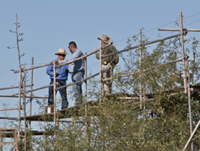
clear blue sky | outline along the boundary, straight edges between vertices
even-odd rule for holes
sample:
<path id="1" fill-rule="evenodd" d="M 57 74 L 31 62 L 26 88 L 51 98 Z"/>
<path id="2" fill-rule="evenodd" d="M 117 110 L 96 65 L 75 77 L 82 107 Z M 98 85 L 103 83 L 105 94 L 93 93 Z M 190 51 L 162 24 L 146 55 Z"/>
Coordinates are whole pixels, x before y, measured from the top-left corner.
<path id="1" fill-rule="evenodd" d="M 16 86 L 18 85 L 18 74 L 13 74 L 10 69 L 18 70 L 18 63 L 17 50 L 15 49 L 8 50 L 7 46 L 16 47 L 16 35 L 7 30 L 15 30 L 14 23 L 16 19 L 16 14 L 18 14 L 19 22 L 22 24 L 18 31 L 24 33 L 23 37 L 24 41 L 20 43 L 20 47 L 21 53 L 25 53 L 25 55 L 22 59 L 22 63 L 26 63 L 29 68 L 31 64 L 31 57 L 34 57 L 35 62 L 35 66 L 45 64 L 56 58 L 55 54 L 59 48 L 65 48 L 68 53 L 68 43 L 73 40 L 77 43 L 79 49 L 86 53 L 92 52 L 94 47 L 99 47 L 99 42 L 97 38 L 104 34 L 111 36 L 115 46 L 120 50 L 126 47 L 127 38 L 129 38 L 135 34 L 143 27 L 145 30 L 143 31 L 150 40 L 155 40 L 159 34 L 163 37 L 171 35 L 171 32 L 158 31 L 157 28 L 174 28 L 174 22 L 179 19 L 179 13 L 182 12 L 184 17 L 184 26 L 193 29 L 200 29 L 200 0 L 194 0 L 190 1 L 182 0 L 167 0 L 165 1 L 157 0 L 98 0 L 34 0 L 30 1 L 24 0 L 0 0 L 0 49 L 1 53 L 0 58 L 0 87 L 10 87 L 11 85 Z M 34 70 L 34 88 L 40 87 L 49 84 L 49 77 L 45 74 L 46 68 L 42 68 Z M 99 65 L 98 62 L 94 56 L 88 58 L 89 62 L 88 64 L 89 72 L 94 73 L 98 72 Z M 19 99 L 0 98 L 0 108 L 3 108 L 3 103 L 8 107 L 16 107 Z M 10 111 L 4 112 L 0 111 L 0 116 L 14 116 L 18 115 L 18 111 Z M 10 95 L 19 91 L 17 90 L 9 90 L 7 91 L 0 91 L 0 94 L 6 94 Z M 33 93 L 39 96 L 47 95 L 47 89 Z M 199 41 L 200 39 L 200 33 L 191 33 L 186 36 L 196 36 Z M 33 113 L 37 112 L 37 108 L 33 108 Z M 0 127 L 4 127 L 3 123 L 1 122 Z M 69 100 L 71 106 L 73 102 Z"/>

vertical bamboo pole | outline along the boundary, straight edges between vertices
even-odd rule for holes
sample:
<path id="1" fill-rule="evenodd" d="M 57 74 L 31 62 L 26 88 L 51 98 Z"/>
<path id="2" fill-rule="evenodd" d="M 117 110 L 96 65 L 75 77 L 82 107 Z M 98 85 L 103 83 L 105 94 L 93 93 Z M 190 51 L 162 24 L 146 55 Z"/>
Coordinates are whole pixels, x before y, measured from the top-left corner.
<path id="1" fill-rule="evenodd" d="M 26 93 L 25 95 L 26 89 L 26 72 L 24 72 L 23 85 L 23 91 L 22 95 L 23 99 L 23 103 L 24 117 L 24 150 L 26 151 L 27 149 L 27 128 L 26 113 L 26 95 L 25 97 Z M 24 68 L 25 70 L 25 66 L 24 64 Z"/>
<path id="2" fill-rule="evenodd" d="M 181 36 L 181 40 L 182 54 L 182 63 L 183 77 L 184 85 L 185 95 L 187 92 L 186 80 L 185 67 L 185 58 L 184 45 L 183 30 L 183 25 L 182 12 L 180 12 L 180 24 Z"/>
<path id="3" fill-rule="evenodd" d="M 102 48 L 101 50 L 102 44 L 101 46 L 102 41 L 100 39 L 100 43 L 99 56 L 99 64 L 100 62 L 99 67 L 99 83 L 100 81 L 99 86 L 99 92 L 100 98 L 99 105 L 101 105 L 102 97 L 101 99 L 102 95 L 102 71 L 101 73 L 102 69 L 102 65 L 101 64 L 102 60 L 101 56 L 102 58 Z"/>
<path id="4" fill-rule="evenodd" d="M 18 17 L 16 13 L 16 35 L 17 45 L 18 55 L 19 69 L 19 102 L 18 117 L 18 141 L 20 138 L 20 130 L 21 116 L 21 91 L 22 77 L 21 61 L 21 58 L 19 46 L 18 31 Z"/>
<path id="5" fill-rule="evenodd" d="M 193 64 L 192 77 L 192 84 L 194 84 L 194 70 L 195 58 L 195 53 L 193 53 Z"/>
<path id="6" fill-rule="evenodd" d="M 142 44 L 141 46 L 142 42 L 142 34 L 141 36 L 142 32 L 140 28 L 139 30 L 139 68 L 140 72 L 139 79 L 140 83 L 139 81 L 140 96 L 140 109 L 142 109 L 142 80 L 141 82 L 142 78 L 141 80 L 142 76 L 142 71 L 141 64 L 142 50 Z"/>
<path id="7" fill-rule="evenodd" d="M 87 141 L 88 145 L 89 143 L 88 128 L 88 123 L 87 108 L 87 79 L 85 82 L 85 134 Z M 85 68 L 84 72 L 85 78 L 86 80 L 87 78 L 87 56 L 84 60 Z M 87 53 L 84 54 L 87 55 Z"/>
<path id="8" fill-rule="evenodd" d="M 187 69 L 187 77 L 188 81 L 187 79 L 188 83 L 187 81 L 188 93 L 188 102 L 189 114 L 190 128 L 190 135 L 192 135 L 192 130 L 193 132 L 192 126 L 192 122 L 191 107 L 191 100 L 189 99 L 191 99 L 190 84 L 190 80 L 189 67 L 189 63 L 188 58 L 189 58 L 188 56 L 186 61 Z M 191 150 L 193 151 L 193 142 L 191 142 Z"/>
<path id="9" fill-rule="evenodd" d="M 56 129 L 56 65 L 54 60 L 53 64 L 54 78 L 53 84 L 53 88 L 54 102 L 54 129 L 55 127 Z M 54 134 L 55 132 L 55 128 L 54 130 Z M 57 134 L 55 134 L 55 135 L 56 135 Z"/>
<path id="10" fill-rule="evenodd" d="M 20 130 L 21 116 L 21 69 L 19 69 L 19 99 L 18 104 L 19 102 L 18 115 L 18 142 L 20 138 Z"/>
<path id="11" fill-rule="evenodd" d="M 0 132 L 0 142 L 3 143 L 3 136 L 2 138 L 1 130 Z M 3 151 L 3 145 L 4 144 L 0 145 L 0 151 Z"/>
<path id="12" fill-rule="evenodd" d="M 30 112 L 29 114 L 31 117 L 32 113 L 32 103 L 33 95 L 31 90 L 30 97 L 31 95 L 30 102 Z M 33 69 L 31 71 L 31 85 L 30 89 L 32 90 L 33 86 Z M 31 67 L 33 68 L 34 60 L 33 56 L 32 58 Z M 29 121 L 29 129 L 31 129 L 31 121 Z"/>
<path id="13" fill-rule="evenodd" d="M 54 79 L 53 84 L 53 91 L 54 99 L 53 103 L 54 111 L 54 150 L 56 150 L 56 143 L 57 145 L 56 141 L 57 143 L 56 134 L 56 128 L 57 130 L 56 123 L 56 63 L 57 62 L 53 61 L 53 69 L 54 75 L 53 73 L 54 77 L 53 81 Z"/>

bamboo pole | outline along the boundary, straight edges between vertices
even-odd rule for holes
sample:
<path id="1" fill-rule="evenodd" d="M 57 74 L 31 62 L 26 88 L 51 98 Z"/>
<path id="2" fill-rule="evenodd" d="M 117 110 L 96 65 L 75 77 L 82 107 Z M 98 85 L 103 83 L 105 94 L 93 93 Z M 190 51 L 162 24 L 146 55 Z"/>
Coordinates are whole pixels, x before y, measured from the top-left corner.
<path id="1" fill-rule="evenodd" d="M 19 98 L 19 96 L 7 95 L 0 95 L 0 97 L 6 97 Z M 47 100 L 48 97 L 34 96 L 32 97 L 35 98 L 42 99 L 46 98 Z M 26 96 L 26 98 L 33 98 L 30 96 Z M 18 92 L 16 95 L 19 94 Z"/>
<path id="2" fill-rule="evenodd" d="M 19 110 L 18 106 L 17 108 L 8 108 L 0 109 L 0 111 L 13 110 Z"/>
<path id="3" fill-rule="evenodd" d="M 54 76 L 53 87 L 54 101 L 54 128 L 56 128 L 56 65 L 54 60 L 53 65 Z M 54 132 L 55 133 L 55 129 Z M 57 134 L 53 134 L 55 135 Z"/>
<path id="4" fill-rule="evenodd" d="M 56 128 L 57 130 L 56 123 L 56 64 L 54 60 L 53 65 L 53 73 L 54 77 L 53 82 L 53 98 L 54 102 L 53 100 L 54 112 L 54 150 L 56 150 L 56 141 L 57 143 L 56 134 Z"/>
<path id="5" fill-rule="evenodd" d="M 193 64 L 192 77 L 192 84 L 194 84 L 194 70 L 195 58 L 195 53 L 193 53 Z"/>
<path id="6" fill-rule="evenodd" d="M 62 88 L 77 84 L 78 83 L 80 83 L 84 81 L 88 81 L 87 80 L 96 76 L 100 74 L 98 73 L 95 74 L 85 79 L 83 79 L 79 81 L 69 84 L 68 85 L 57 88 L 55 89 L 58 90 Z M 50 85 L 49 85 L 41 87 L 26 91 L 26 93 L 31 92 L 38 90 L 44 89 L 49 87 L 54 85 L 52 84 Z M 13 96 L 14 97 L 20 93 L 16 93 L 11 95 Z M 110 69 L 105 69 L 100 72 L 104 72 Z M 41 98 L 46 98 L 44 97 L 38 97 Z M 1 98 L 1 94 L 0 96 Z"/>
<path id="7" fill-rule="evenodd" d="M 185 151 L 185 150 L 189 144 L 191 140 L 194 135 L 200 124 L 200 120 L 199 120 L 196 126 L 195 127 L 195 128 L 190 136 L 190 137 L 187 142 L 183 149 L 183 151 Z"/>
<path id="8" fill-rule="evenodd" d="M 78 83 L 84 82 L 91 78 L 95 77 L 96 76 L 100 74 L 98 73 L 95 74 L 85 79 L 83 79 L 79 81 L 71 83 L 65 86 L 62 86 L 56 89 L 58 90 L 63 88 L 66 87 L 77 84 Z M 100 72 L 104 72 L 110 69 L 108 68 L 103 70 Z"/>
<path id="9" fill-rule="evenodd" d="M 54 85 L 52 84 L 50 85 L 49 85 L 37 88 L 30 90 L 26 91 L 26 93 L 31 92 L 38 90 L 44 89 L 50 87 Z M 14 93 L 16 94 L 12 94 L 12 96 L 18 95 L 20 93 Z"/>
<path id="10" fill-rule="evenodd" d="M 101 105 L 102 98 L 101 100 L 102 92 L 102 71 L 101 73 L 102 69 L 102 47 L 101 49 L 102 45 L 101 46 L 102 42 L 100 39 L 100 42 L 99 55 L 99 92 L 100 98 L 99 105 Z M 103 88 L 104 90 L 104 87 Z"/>
<path id="11" fill-rule="evenodd" d="M 183 60 L 181 59 L 183 58 L 179 58 L 179 59 L 165 63 L 157 66 L 153 67 L 143 70 L 143 72 L 145 72 L 151 70 L 155 68 L 169 64 L 175 63 Z M 139 71 L 137 72 L 125 73 L 121 75 L 121 77 L 130 76 L 130 75 L 139 73 Z M 107 78 L 102 81 L 108 80 L 112 79 L 111 78 Z"/>
<path id="12" fill-rule="evenodd" d="M 21 56 L 19 46 L 18 31 L 18 17 L 16 13 L 16 35 L 17 45 L 18 55 L 19 69 L 19 102 L 18 117 L 18 142 L 20 138 L 20 128 L 21 118 L 20 120 L 21 114 L 21 89 L 22 79 L 22 75 L 21 60 Z"/>
<path id="13" fill-rule="evenodd" d="M 158 31 L 181 31 L 181 29 L 177 29 L 167 28 L 158 28 Z M 182 29 L 185 30 L 187 33 L 187 31 L 192 32 L 200 32 L 200 29 Z"/>
<path id="14" fill-rule="evenodd" d="M 32 90 L 30 93 L 30 98 L 31 96 L 30 101 L 30 110 L 29 114 L 31 117 L 32 111 L 32 103 L 33 97 Z M 33 69 L 31 71 L 31 85 L 33 85 Z M 33 68 L 34 60 L 34 59 L 32 56 L 31 67 Z M 29 129 L 31 129 L 31 121 L 29 121 Z M 31 90 L 33 89 L 33 86 L 31 86 Z"/>
<path id="15" fill-rule="evenodd" d="M 59 66 L 67 65 L 74 62 L 79 60 L 82 59 L 83 59 L 93 54 L 96 54 L 94 53 L 101 51 L 99 49 L 95 51 L 86 55 L 84 55 L 78 58 L 65 63 L 62 65 Z M 22 70 L 22 72 L 30 70 L 39 68 L 44 67 L 50 65 L 50 63 L 42 65 L 29 68 L 25 69 Z M 111 43 L 104 46 L 103 49 L 113 44 L 112 41 Z M 15 71 L 13 72 L 15 73 L 19 73 L 19 70 Z"/>
<path id="16" fill-rule="evenodd" d="M 23 87 L 23 94 L 22 92 L 23 103 L 24 117 L 24 133 L 25 131 L 24 136 L 24 150 L 26 151 L 27 149 L 27 128 L 26 113 L 26 96 L 25 91 L 26 93 L 26 87 Z M 26 85 L 26 72 L 24 72 L 23 84 Z M 25 70 L 25 66 L 24 64 L 24 68 Z"/>
<path id="17" fill-rule="evenodd" d="M 180 24 L 181 36 L 181 40 L 182 54 L 182 63 L 183 77 L 184 84 L 185 94 L 187 93 L 186 79 L 185 68 L 185 56 L 184 58 L 185 54 L 184 49 L 184 45 L 183 30 L 183 25 L 182 12 L 180 12 Z"/>
<path id="18" fill-rule="evenodd" d="M 142 43 L 143 46 L 149 45 L 155 43 L 169 39 L 177 37 L 181 35 L 180 33 L 175 35 L 174 35 L 164 38 L 163 38 L 153 41 Z M 102 56 L 102 58 L 103 58 L 113 55 L 121 53 L 127 51 L 138 48 L 140 46 L 138 45 L 125 49 L 121 50 L 114 53 L 112 53 Z"/>
<path id="19" fill-rule="evenodd" d="M 88 108 L 87 101 L 87 81 L 85 81 L 85 133 L 88 145 L 89 145 L 89 141 L 88 128 L 88 121 L 87 108 Z M 85 58 L 85 62 L 84 60 L 85 65 L 84 76 L 85 74 L 85 79 L 87 79 L 87 58 Z M 87 55 L 87 53 L 84 54 Z"/>
<path id="20" fill-rule="evenodd" d="M 142 78 L 142 68 L 141 64 L 142 56 L 142 44 L 141 46 L 142 42 L 142 31 L 143 30 L 139 29 L 139 69 L 140 73 L 139 78 L 140 81 L 139 82 L 140 96 L 140 109 L 142 109 L 142 80 L 141 82 Z"/>
<path id="21" fill-rule="evenodd" d="M 188 94 L 188 105 L 189 115 L 190 129 L 190 135 L 192 135 L 193 128 L 192 127 L 192 116 L 191 111 L 192 113 L 191 108 L 191 99 L 190 101 L 191 97 L 190 82 L 189 66 L 189 64 L 188 59 L 186 60 L 187 70 L 187 77 L 188 81 L 187 79 Z M 191 142 L 191 150 L 193 150 L 193 142 Z"/>
<path id="22" fill-rule="evenodd" d="M 13 86 L 15 87 L 12 86 L 10 87 L 0 88 L 0 90 L 4 90 L 11 89 L 19 88 L 19 86 Z M 25 87 L 34 86 L 30 84 L 31 85 L 25 85 Z"/>

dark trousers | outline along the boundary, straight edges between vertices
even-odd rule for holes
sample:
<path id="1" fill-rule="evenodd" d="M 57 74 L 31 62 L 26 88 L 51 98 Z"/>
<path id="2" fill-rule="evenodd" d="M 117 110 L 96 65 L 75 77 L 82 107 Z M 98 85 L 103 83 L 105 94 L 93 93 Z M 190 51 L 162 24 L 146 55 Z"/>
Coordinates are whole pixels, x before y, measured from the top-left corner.
<path id="1" fill-rule="evenodd" d="M 67 108 L 69 103 L 68 103 L 67 99 L 67 95 L 66 88 L 61 88 L 63 89 L 59 89 L 59 90 L 61 97 L 62 101 L 62 105 L 61 109 Z M 49 88 L 49 94 L 48 101 L 48 105 L 53 105 L 54 101 L 54 99 L 53 86 L 52 86 L 50 87 Z M 66 81 L 64 80 L 56 80 L 57 83 L 58 81 L 58 87 L 60 87 L 66 85 Z M 53 80 L 51 80 L 50 83 L 50 85 L 53 84 Z"/>

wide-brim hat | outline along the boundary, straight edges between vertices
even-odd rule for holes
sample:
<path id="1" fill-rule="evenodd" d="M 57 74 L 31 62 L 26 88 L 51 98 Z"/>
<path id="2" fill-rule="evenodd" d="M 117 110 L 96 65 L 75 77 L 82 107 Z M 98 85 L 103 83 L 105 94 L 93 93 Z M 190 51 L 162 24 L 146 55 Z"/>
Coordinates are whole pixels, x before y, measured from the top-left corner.
<path id="1" fill-rule="evenodd" d="M 60 48 L 59 50 L 58 48 L 58 53 L 55 53 L 55 55 L 66 55 L 67 54 L 64 48 Z"/>
<path id="2" fill-rule="evenodd" d="M 103 34 L 100 39 L 99 37 L 98 39 L 105 43 L 109 43 L 111 41 L 111 37 L 107 37 L 109 36 Z"/>

